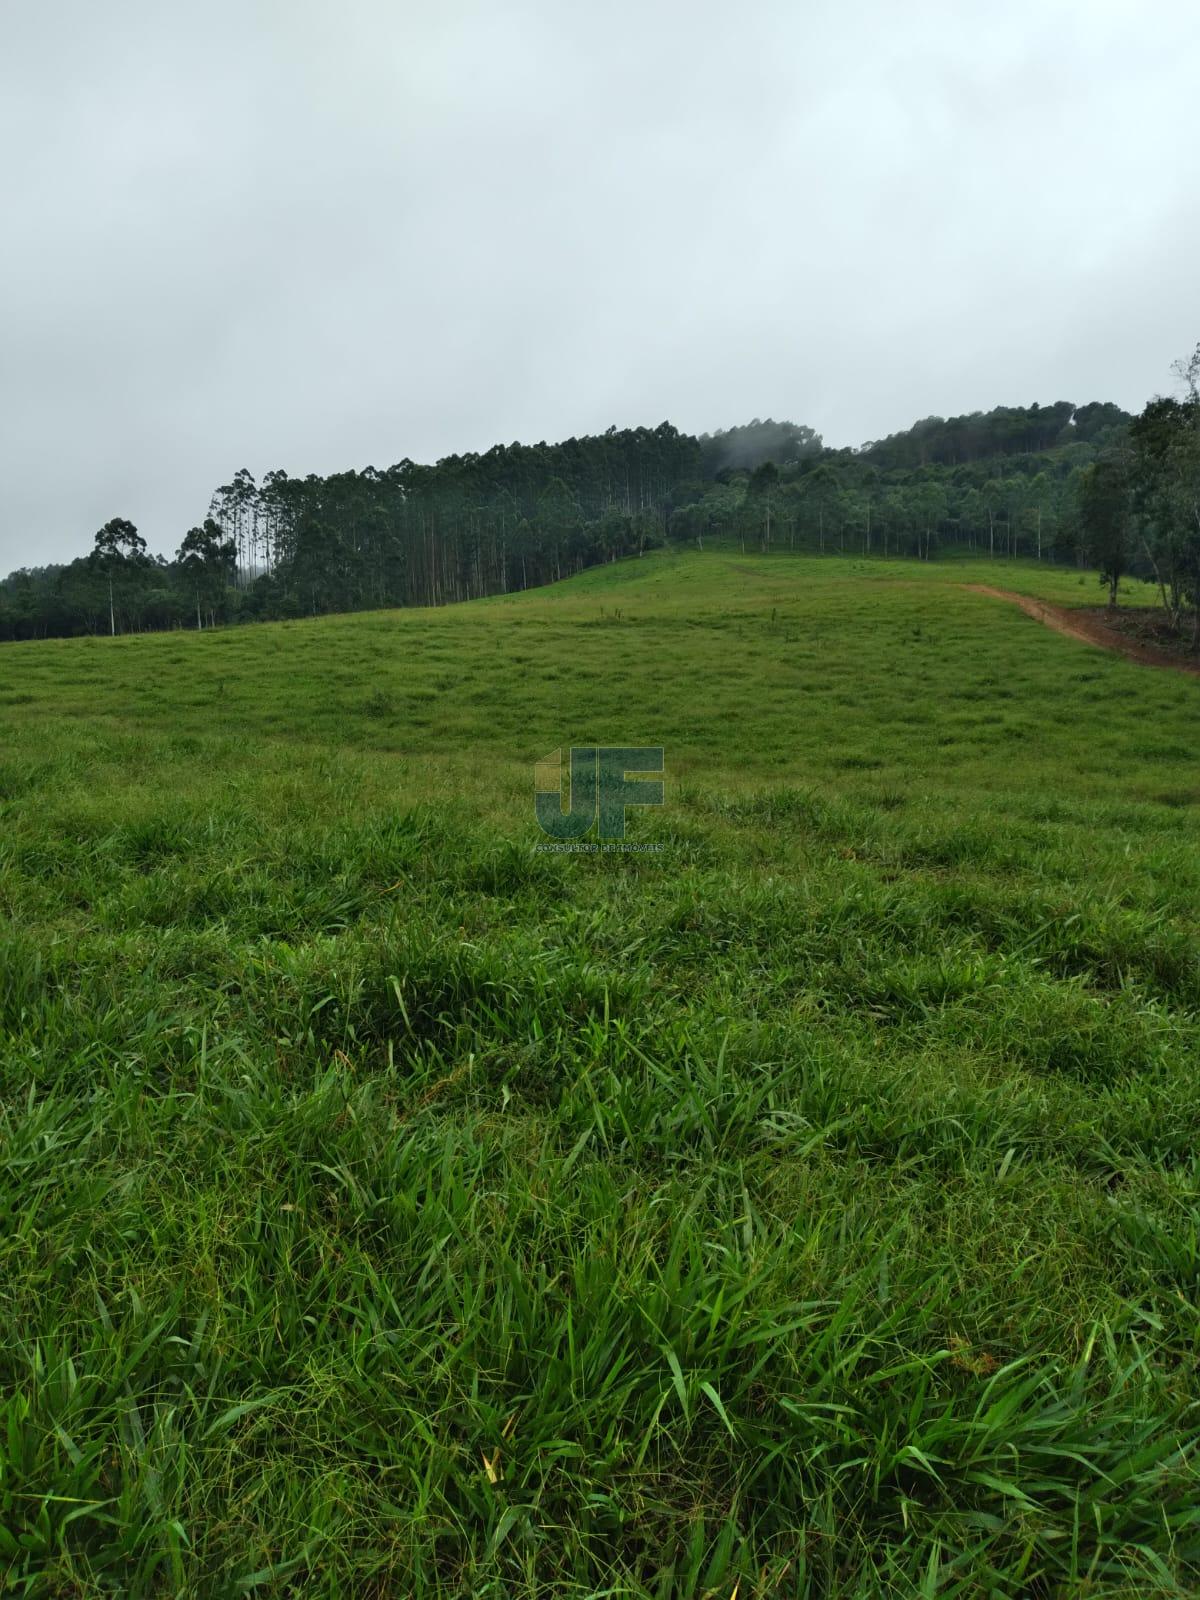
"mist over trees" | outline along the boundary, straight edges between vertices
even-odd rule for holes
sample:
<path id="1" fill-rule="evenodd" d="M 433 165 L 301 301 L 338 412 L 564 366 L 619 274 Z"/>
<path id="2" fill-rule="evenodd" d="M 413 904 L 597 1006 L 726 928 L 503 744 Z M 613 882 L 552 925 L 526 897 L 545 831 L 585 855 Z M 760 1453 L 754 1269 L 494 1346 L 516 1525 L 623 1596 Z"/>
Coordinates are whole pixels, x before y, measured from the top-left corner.
<path id="1" fill-rule="evenodd" d="M 1035 405 L 919 421 L 910 429 L 853 449 L 829 449 L 808 426 L 766 419 L 694 438 L 665 423 L 547 444 L 496 446 L 485 453 L 299 478 L 274 470 L 258 481 L 244 468 L 216 489 L 203 521 L 184 533 L 172 559 L 151 555 L 133 524 L 115 517 L 94 535 L 92 551 L 67 565 L 20 570 L 0 582 L 0 639 L 190 627 L 388 606 L 433 605 L 529 588 L 666 543 L 703 549 L 711 540 L 763 552 L 785 550 L 931 560 L 953 550 L 994 558 L 1025 557 L 1101 568 L 1114 602 L 1121 577 L 1132 572 L 1155 581 L 1172 625 L 1200 638 L 1200 347 L 1177 366 L 1184 398 L 1155 398 L 1136 420 L 1110 403 Z"/>
<path id="2" fill-rule="evenodd" d="M 902 433 L 852 449 L 825 449 L 815 435 L 803 439 L 791 463 L 765 459 L 755 460 L 754 444 L 800 433 L 790 424 L 754 424 L 700 441 L 712 483 L 671 511 L 668 538 L 703 546 L 705 539 L 736 540 L 742 549 L 780 549 L 933 559 L 939 551 L 960 550 L 996 557 L 1026 556 L 1082 565 L 1093 558 L 1081 513 L 1082 473 L 1124 437 L 1132 418 L 1109 402 L 1080 406 L 1064 401 L 1048 407 L 1008 408 L 953 418 L 928 417 Z M 733 439 L 744 466 L 732 468 L 714 453 L 714 442 Z"/>
<path id="3" fill-rule="evenodd" d="M 822 448 L 821 436 L 809 427 L 791 422 L 753 419 L 750 423 L 700 436 L 701 462 L 705 477 L 715 477 L 721 470 L 738 469 L 751 470 L 769 461 L 783 468 L 819 454 Z"/>

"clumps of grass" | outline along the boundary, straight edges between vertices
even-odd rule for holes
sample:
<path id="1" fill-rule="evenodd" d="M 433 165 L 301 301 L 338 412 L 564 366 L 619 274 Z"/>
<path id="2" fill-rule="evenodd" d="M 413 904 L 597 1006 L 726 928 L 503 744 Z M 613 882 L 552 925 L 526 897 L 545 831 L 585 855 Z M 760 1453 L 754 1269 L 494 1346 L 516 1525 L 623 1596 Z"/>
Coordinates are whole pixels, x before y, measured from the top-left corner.
<path id="1" fill-rule="evenodd" d="M 366 716 L 375 720 L 391 719 L 395 714 L 395 705 L 392 697 L 382 687 L 376 686 L 363 702 L 363 711 Z"/>
<path id="2" fill-rule="evenodd" d="M 40 716 L 7 708 L 0 802 L 0 1570 L 13 1593 L 547 1595 L 1185 1595 L 1200 1575 L 1194 1374 L 1200 1025 L 1193 905 L 1200 883 L 1187 809 L 1153 799 L 1192 731 L 1194 699 L 1116 662 L 1130 693 L 1087 738 L 1094 776 L 1079 778 L 1077 735 L 1093 685 L 1072 680 L 1073 647 L 998 613 L 973 626 L 936 573 L 904 590 L 855 579 L 849 562 L 678 562 L 682 592 L 650 587 L 651 558 L 550 593 L 442 613 L 325 621 L 103 651 L 108 696 L 85 693 L 77 663 L 91 641 L 24 653 Z M 671 803 L 629 822 L 657 856 L 539 854 L 529 791 L 535 757 L 571 737 L 665 743 Z M 396 648 L 403 635 L 404 756 L 382 752 L 377 716 L 349 690 Z M 590 587 L 620 581 L 651 649 L 615 673 Z M 962 687 L 1008 706 L 988 728 L 951 721 Z M 217 721 L 195 651 L 215 648 L 229 689 Z M 902 669 L 921 629 L 921 703 Z M 814 650 L 799 697 L 792 632 Z M 1071 575 L 1030 573 L 1061 599 Z"/>

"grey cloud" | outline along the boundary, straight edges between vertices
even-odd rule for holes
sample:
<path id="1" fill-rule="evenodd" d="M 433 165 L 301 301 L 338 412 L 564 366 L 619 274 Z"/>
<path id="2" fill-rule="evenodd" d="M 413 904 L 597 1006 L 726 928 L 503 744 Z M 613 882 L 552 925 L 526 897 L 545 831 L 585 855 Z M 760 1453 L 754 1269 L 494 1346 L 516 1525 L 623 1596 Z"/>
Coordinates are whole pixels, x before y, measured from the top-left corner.
<path id="1" fill-rule="evenodd" d="M 236 468 L 323 471 L 664 419 L 698 431 L 772 413 L 812 424 L 834 443 L 860 443 L 927 415 L 1030 400 L 1111 398 L 1131 407 L 1169 384 L 1169 362 L 1200 338 L 1194 267 L 1200 253 L 1200 156 L 1191 113 L 1200 60 L 1200 16 L 1191 4 L 1019 0 L 1003 10 L 947 3 L 615 3 L 601 8 L 547 0 L 512 3 L 211 3 L 202 8 L 52 0 L 5 11 L 0 42 L 0 197 L 7 230 L 0 272 L 0 570 L 81 554 L 109 515 L 131 516 L 156 550 L 169 551 Z"/>

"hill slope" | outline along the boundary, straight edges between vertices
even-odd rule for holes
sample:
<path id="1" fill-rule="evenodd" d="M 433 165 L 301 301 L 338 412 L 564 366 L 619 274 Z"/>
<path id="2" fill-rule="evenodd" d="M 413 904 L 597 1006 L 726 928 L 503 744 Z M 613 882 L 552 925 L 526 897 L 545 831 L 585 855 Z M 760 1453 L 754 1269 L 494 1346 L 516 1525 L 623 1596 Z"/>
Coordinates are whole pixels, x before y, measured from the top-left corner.
<path id="1" fill-rule="evenodd" d="M 390 466 L 299 477 L 272 470 L 257 481 L 245 467 L 214 492 L 203 524 L 182 533 L 173 559 L 152 555 L 132 522 L 114 517 L 95 533 L 92 552 L 64 566 L 18 571 L 0 579 L 0 641 L 180 628 L 396 606 L 438 604 L 526 590 L 667 542 L 682 547 L 722 538 L 753 546 L 922 556 L 946 546 L 1076 561 L 1087 547 L 1078 512 L 1080 473 L 1131 419 L 1112 405 L 1059 403 L 926 421 L 863 449 L 826 450 L 810 427 L 768 419 L 695 439 L 666 422 L 549 444 L 503 445 L 422 465 L 406 458 Z"/>
<path id="2" fill-rule="evenodd" d="M 0 1559 L 29 1592 L 409 1594 L 776 1594 L 1187 1593 L 1200 1565 L 1194 1443 L 1199 1023 L 1196 685 L 1069 641 L 957 583 L 988 580 L 1060 601 L 1092 599 L 1096 580 L 1031 568 L 663 554 L 596 569 L 554 589 L 457 606 L 184 635 L 14 645 L 0 656 L 2 1160 Z M 563 855 L 537 850 L 532 764 L 559 746 L 663 745 L 668 803 L 629 815 L 629 840 L 658 852 Z"/>

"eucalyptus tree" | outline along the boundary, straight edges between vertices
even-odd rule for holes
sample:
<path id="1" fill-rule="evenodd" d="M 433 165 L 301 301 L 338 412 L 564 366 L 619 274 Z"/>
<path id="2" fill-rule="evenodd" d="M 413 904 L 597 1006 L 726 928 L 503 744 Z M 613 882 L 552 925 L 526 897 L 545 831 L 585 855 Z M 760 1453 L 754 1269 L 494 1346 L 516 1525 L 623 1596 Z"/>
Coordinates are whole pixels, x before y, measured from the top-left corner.
<path id="1" fill-rule="evenodd" d="M 930 559 L 932 545 L 937 531 L 947 515 L 948 503 L 946 494 L 940 483 L 928 478 L 909 491 L 910 513 L 915 521 L 917 536 L 917 558 Z"/>
<path id="2" fill-rule="evenodd" d="M 204 525 L 186 535 L 173 570 L 155 571 L 142 550 L 116 539 L 17 602 L 6 594 L 0 632 L 75 632 L 132 625 L 174 625 L 182 600 L 203 624 L 229 612 L 234 587 L 244 619 L 376 605 L 438 604 L 537 584 L 657 543 L 667 531 L 704 549 L 711 534 L 770 549 L 782 537 L 794 546 L 930 556 L 943 529 L 976 547 L 1065 556 L 1082 551 L 1078 470 L 1118 444 L 1124 414 L 1106 403 L 1075 408 L 1063 402 L 948 419 L 932 418 L 864 450 L 824 450 L 812 431 L 767 420 L 700 441 L 664 424 L 534 445 L 501 444 L 422 465 L 405 458 L 391 466 L 300 478 L 269 471 L 258 483 L 244 467 L 214 493 L 209 518 L 233 552 L 219 578 Z M 1168 444 L 1145 466 L 1153 491 L 1140 492 L 1137 513 L 1147 552 L 1135 540 L 1131 558 L 1159 563 L 1178 610 L 1200 586 L 1190 575 L 1196 502 L 1192 427 L 1200 353 L 1178 366 L 1189 393 L 1162 431 Z"/>
<path id="3" fill-rule="evenodd" d="M 1193 643 L 1200 639 L 1200 396 L 1190 391 L 1184 400 L 1161 397 L 1150 402 L 1131 428 L 1133 494 L 1142 525 L 1143 544 L 1173 626 L 1179 626 L 1185 607 L 1193 608 Z"/>
<path id="4" fill-rule="evenodd" d="M 118 574 L 123 578 L 146 560 L 146 544 L 134 524 L 124 518 L 112 518 L 95 534 L 92 556 L 95 565 L 104 575 L 107 581 L 110 627 L 110 632 L 114 637 L 117 631 L 114 591 L 114 579 Z"/>
<path id="5" fill-rule="evenodd" d="M 977 536 L 990 525 L 984 497 L 978 488 L 971 486 L 962 492 L 958 500 L 957 518 L 960 540 L 969 544 L 973 551 L 976 547 Z"/>
<path id="6" fill-rule="evenodd" d="M 743 510 L 746 498 L 745 480 L 732 478 L 716 484 L 705 497 L 705 530 L 715 537 L 732 536 L 736 531 L 744 541 Z"/>
<path id="7" fill-rule="evenodd" d="M 1004 513 L 1007 502 L 1006 486 L 1004 482 L 995 478 L 989 478 L 982 487 L 981 494 L 988 530 L 988 553 L 990 559 L 994 559 L 996 525 Z"/>
<path id="8" fill-rule="evenodd" d="M 550 561 L 556 579 L 562 577 L 562 560 L 582 519 L 577 499 L 562 478 L 554 476 L 538 496 L 536 514 L 536 527 L 543 540 L 548 568 Z"/>
<path id="9" fill-rule="evenodd" d="M 682 543 L 695 542 L 698 549 L 703 550 L 703 537 L 706 513 L 703 503 L 697 500 L 677 506 L 671 511 L 668 521 L 668 535 L 672 541 Z"/>
<path id="10" fill-rule="evenodd" d="M 252 474 L 243 467 L 234 476 L 231 482 L 216 489 L 210 503 L 209 516 L 230 532 L 236 547 L 235 582 L 248 585 L 257 574 L 261 528 L 259 491 Z"/>
<path id="11" fill-rule="evenodd" d="M 1029 525 L 1035 548 L 1036 560 L 1041 561 L 1043 557 L 1043 545 L 1046 520 L 1051 516 L 1054 502 L 1054 484 L 1044 468 L 1027 482 L 1023 505 L 1024 516 Z"/>
<path id="12" fill-rule="evenodd" d="M 1002 482 L 1006 533 L 1006 552 L 1011 558 L 1020 554 L 1020 536 L 1029 501 L 1028 480 L 1021 474 L 1010 474 Z"/>
<path id="13" fill-rule="evenodd" d="M 773 461 L 768 460 L 755 467 L 750 476 L 747 488 L 747 496 L 759 534 L 760 548 L 764 553 L 770 550 L 772 519 L 778 498 L 780 474 L 778 468 Z"/>
<path id="14" fill-rule="evenodd" d="M 1079 491 L 1080 515 L 1090 557 L 1100 569 L 1101 582 L 1108 585 L 1110 609 L 1116 606 L 1120 580 L 1129 569 L 1133 508 L 1129 453 L 1123 450 L 1107 451 L 1082 473 Z"/>
<path id="15" fill-rule="evenodd" d="M 809 515 L 809 523 L 816 522 L 818 551 L 825 552 L 827 534 L 837 531 L 840 537 L 844 506 L 842 486 L 837 472 L 830 466 L 822 464 L 815 467 L 800 479 L 797 486 Z"/>
<path id="16" fill-rule="evenodd" d="M 237 557 L 235 541 L 227 537 L 219 524 L 209 516 L 200 526 L 188 530 L 177 551 L 176 562 L 183 581 L 194 597 L 197 629 L 203 628 L 203 617 L 207 613 L 210 627 L 215 624 L 217 608 L 223 603 L 226 589 L 235 581 Z"/>

